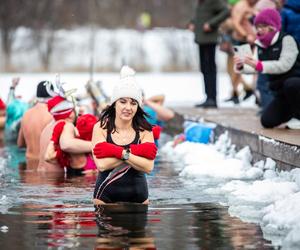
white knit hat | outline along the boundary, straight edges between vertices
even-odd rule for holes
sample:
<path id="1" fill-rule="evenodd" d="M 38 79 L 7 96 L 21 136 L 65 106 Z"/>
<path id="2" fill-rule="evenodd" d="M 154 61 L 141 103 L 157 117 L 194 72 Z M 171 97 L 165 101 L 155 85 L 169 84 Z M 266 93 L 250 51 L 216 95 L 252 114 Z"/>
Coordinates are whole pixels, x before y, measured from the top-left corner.
<path id="1" fill-rule="evenodd" d="M 120 80 L 114 87 L 111 99 L 111 103 L 113 103 L 119 99 L 120 98 L 131 98 L 137 101 L 140 107 L 141 105 L 142 107 L 142 90 L 136 81 L 135 76 L 135 71 L 131 68 L 128 66 L 123 66 L 120 72 Z"/>

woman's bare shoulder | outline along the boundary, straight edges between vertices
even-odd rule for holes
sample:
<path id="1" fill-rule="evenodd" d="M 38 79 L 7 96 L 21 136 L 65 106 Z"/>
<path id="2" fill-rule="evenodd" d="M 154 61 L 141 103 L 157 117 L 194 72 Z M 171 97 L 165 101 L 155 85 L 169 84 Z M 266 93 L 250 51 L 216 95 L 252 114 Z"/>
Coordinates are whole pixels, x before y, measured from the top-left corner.
<path id="1" fill-rule="evenodd" d="M 145 131 L 140 131 L 140 138 L 142 142 L 150 141 L 154 141 L 152 131 L 144 130 Z"/>
<path id="2" fill-rule="evenodd" d="M 106 137 L 107 133 L 107 129 L 105 129 L 102 127 L 101 126 L 100 121 L 98 122 L 94 125 L 93 132 L 94 133 L 100 134 Z"/>

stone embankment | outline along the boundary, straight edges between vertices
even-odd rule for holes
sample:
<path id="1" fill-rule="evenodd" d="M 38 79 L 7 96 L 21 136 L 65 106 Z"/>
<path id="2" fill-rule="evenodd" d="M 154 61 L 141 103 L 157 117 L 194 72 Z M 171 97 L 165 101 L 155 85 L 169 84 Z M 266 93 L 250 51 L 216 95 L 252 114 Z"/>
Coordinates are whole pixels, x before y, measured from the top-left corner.
<path id="1" fill-rule="evenodd" d="M 214 131 L 214 136 L 217 137 L 227 130 L 233 144 L 239 149 L 247 145 L 250 147 L 255 162 L 256 161 L 269 157 L 277 162 L 277 167 L 282 170 L 288 170 L 296 167 L 300 167 L 300 130 L 293 130 L 284 128 L 264 129 L 261 125 L 257 113 L 257 109 L 237 108 L 202 109 L 180 107 L 176 107 L 176 111 L 178 114 L 175 120 L 171 122 L 167 128 L 168 132 L 175 134 L 183 131 L 182 121 L 211 122 L 217 125 Z"/>

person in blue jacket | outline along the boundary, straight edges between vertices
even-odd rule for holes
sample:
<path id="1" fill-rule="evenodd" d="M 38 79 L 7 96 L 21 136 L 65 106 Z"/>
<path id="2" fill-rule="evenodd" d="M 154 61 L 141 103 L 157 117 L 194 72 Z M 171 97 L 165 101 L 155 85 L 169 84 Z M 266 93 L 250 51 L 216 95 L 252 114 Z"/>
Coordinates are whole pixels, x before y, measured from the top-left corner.
<path id="1" fill-rule="evenodd" d="M 284 5 L 281 11 L 282 23 L 282 31 L 294 37 L 299 44 L 300 42 L 300 1 L 298 0 L 287 0 Z"/>

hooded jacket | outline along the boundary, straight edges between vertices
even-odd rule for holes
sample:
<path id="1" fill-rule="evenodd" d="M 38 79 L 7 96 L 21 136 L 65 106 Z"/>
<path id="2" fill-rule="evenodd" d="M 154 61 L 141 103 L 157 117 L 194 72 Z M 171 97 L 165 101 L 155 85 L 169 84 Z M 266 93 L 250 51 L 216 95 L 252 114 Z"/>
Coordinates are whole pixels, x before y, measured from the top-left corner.
<path id="1" fill-rule="evenodd" d="M 299 44 L 300 42 L 300 1 L 298 0 L 287 0 L 281 12 L 282 20 L 282 31 L 292 36 L 296 39 Z"/>

